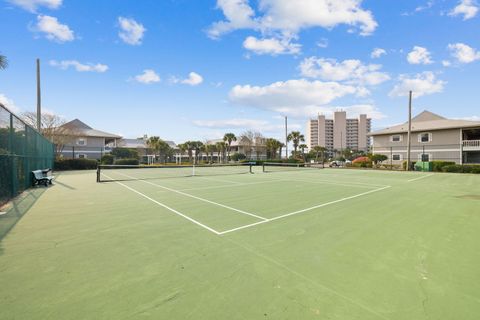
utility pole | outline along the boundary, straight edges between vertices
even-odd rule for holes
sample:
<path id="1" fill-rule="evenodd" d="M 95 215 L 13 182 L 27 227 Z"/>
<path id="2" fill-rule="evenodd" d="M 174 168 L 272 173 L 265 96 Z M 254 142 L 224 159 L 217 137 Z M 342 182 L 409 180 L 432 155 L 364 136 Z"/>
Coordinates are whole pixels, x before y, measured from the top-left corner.
<path id="1" fill-rule="evenodd" d="M 287 116 L 285 116 L 285 144 L 286 156 L 287 161 L 288 159 L 288 123 Z"/>
<path id="2" fill-rule="evenodd" d="M 411 156 L 411 135 L 412 123 L 411 125 L 412 119 L 412 91 L 409 91 L 409 108 L 408 125 L 407 144 L 407 165 L 406 170 L 409 171 L 410 171 Z"/>
<path id="3" fill-rule="evenodd" d="M 37 71 L 36 69 L 37 83 L 37 129 L 40 133 L 41 131 L 41 95 L 40 76 L 40 61 L 37 57 L 36 61 Z"/>

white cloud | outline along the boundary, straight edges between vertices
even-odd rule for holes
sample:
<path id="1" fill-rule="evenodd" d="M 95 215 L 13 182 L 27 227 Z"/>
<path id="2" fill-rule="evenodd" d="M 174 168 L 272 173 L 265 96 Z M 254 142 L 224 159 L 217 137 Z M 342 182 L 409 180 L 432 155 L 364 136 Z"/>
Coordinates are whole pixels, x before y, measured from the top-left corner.
<path id="1" fill-rule="evenodd" d="M 65 70 L 71 67 L 75 68 L 76 71 L 81 72 L 95 72 L 102 73 L 107 71 L 108 70 L 108 66 L 100 63 L 94 64 L 91 63 L 83 64 L 75 60 L 66 60 L 60 61 L 52 60 L 48 62 L 52 66 L 57 67 L 63 70 Z"/>
<path id="2" fill-rule="evenodd" d="M 480 59 L 480 51 L 478 51 L 471 47 L 465 44 L 461 43 L 457 43 L 455 44 L 450 44 L 448 45 L 448 49 L 450 50 L 452 55 L 458 62 L 463 63 L 470 63 Z"/>
<path id="3" fill-rule="evenodd" d="M 475 1 L 473 0 L 461 0 L 458 5 L 449 12 L 450 17 L 451 16 L 463 16 L 463 20 L 467 20 L 473 18 L 477 15 L 479 8 Z"/>
<path id="4" fill-rule="evenodd" d="M 52 41 L 60 42 L 61 43 L 75 40 L 74 32 L 65 24 L 60 23 L 57 18 L 45 15 L 38 15 L 37 20 L 36 31 L 42 32 L 46 34 L 46 38 Z"/>
<path id="5" fill-rule="evenodd" d="M 213 129 L 227 130 L 237 131 L 250 130 L 254 130 L 259 131 L 263 133 L 270 133 L 272 132 L 279 133 L 283 132 L 284 128 L 284 122 L 282 118 L 274 123 L 264 120 L 241 118 L 234 118 L 230 119 L 210 120 L 196 120 L 192 122 L 195 126 Z M 291 122 L 289 124 L 289 129 L 300 129 L 303 127 L 299 125 Z M 222 130 L 215 136 L 218 137 L 223 135 Z"/>
<path id="6" fill-rule="evenodd" d="M 2 104 L 12 112 L 17 114 L 18 115 L 20 113 L 21 109 L 17 106 L 15 104 L 13 100 L 9 98 L 5 95 L 0 93 L 0 103 Z"/>
<path id="7" fill-rule="evenodd" d="M 426 48 L 418 46 L 414 46 L 413 50 L 407 55 L 407 59 L 410 64 L 430 64 L 434 62 L 431 59 L 431 54 Z"/>
<path id="8" fill-rule="evenodd" d="M 268 38 L 258 39 L 252 36 L 250 36 L 245 39 L 243 45 L 245 49 L 250 50 L 259 55 L 268 54 L 272 55 L 287 54 L 296 54 L 300 53 L 301 45 L 299 44 L 291 43 L 289 38 L 285 38 L 281 39 L 273 38 Z"/>
<path id="9" fill-rule="evenodd" d="M 383 55 L 385 55 L 387 54 L 386 50 L 385 50 L 381 48 L 375 48 L 372 52 L 370 56 L 371 56 L 372 59 L 379 58 Z"/>
<path id="10" fill-rule="evenodd" d="M 208 35 L 213 38 L 217 38 L 224 34 L 237 29 L 243 29 L 258 28 L 259 24 L 254 20 L 255 12 L 250 6 L 247 0 L 217 0 L 217 9 L 221 9 L 226 19 L 226 21 L 215 22 L 208 30 Z"/>
<path id="11" fill-rule="evenodd" d="M 202 83 L 203 83 L 204 80 L 202 76 L 195 72 L 190 72 L 189 75 L 189 77 L 185 79 L 180 79 L 175 77 L 171 77 L 170 80 L 173 83 L 180 83 L 189 85 L 194 86 L 196 86 Z"/>
<path id="12" fill-rule="evenodd" d="M 370 11 L 364 10 L 361 6 L 362 0 L 305 0 L 301 1 L 281 0 L 260 0 L 258 3 L 258 16 L 250 4 L 248 0 L 217 0 L 217 8 L 222 10 L 226 19 L 215 23 L 209 28 L 208 33 L 210 37 L 217 38 L 226 33 L 238 29 L 252 29 L 266 33 L 272 33 L 279 32 L 285 35 L 297 34 L 300 30 L 313 27 L 319 27 L 330 29 L 342 24 L 360 29 L 360 35 L 368 35 L 374 32 L 378 24 Z"/>
<path id="13" fill-rule="evenodd" d="M 118 20 L 120 28 L 121 29 L 118 34 L 121 39 L 126 43 L 130 45 L 140 45 L 144 36 L 146 30 L 144 26 L 133 19 L 121 17 L 118 17 Z"/>
<path id="14" fill-rule="evenodd" d="M 268 121 L 252 119 L 236 118 L 231 119 L 211 120 L 199 120 L 193 121 L 194 125 L 201 127 L 213 128 L 222 129 L 234 128 L 255 129 L 259 129 L 268 125 L 270 125 Z"/>
<path id="15" fill-rule="evenodd" d="M 315 78 L 328 81 L 344 81 L 349 84 L 355 84 L 371 86 L 377 85 L 390 79 L 389 75 L 379 71 L 381 69 L 381 65 L 372 64 L 366 65 L 359 60 L 345 60 L 341 62 L 338 62 L 334 59 L 330 59 L 311 57 L 303 60 L 303 61 L 300 65 L 301 74 L 306 77 Z"/>
<path id="16" fill-rule="evenodd" d="M 317 42 L 317 46 L 321 48 L 327 48 L 329 45 L 329 40 L 326 38 L 322 38 Z"/>
<path id="17" fill-rule="evenodd" d="M 416 98 L 426 95 L 442 92 L 446 83 L 445 81 L 440 80 L 436 79 L 435 73 L 430 72 L 422 72 L 424 73 L 416 74 L 413 78 L 406 75 L 401 75 L 399 78 L 399 83 L 395 85 L 393 89 L 389 94 L 391 96 L 408 96 L 409 91 L 413 91 L 413 97 Z"/>
<path id="18" fill-rule="evenodd" d="M 455 119 L 460 120 L 475 121 L 480 121 L 480 116 L 468 116 L 470 117 L 454 118 Z"/>
<path id="19" fill-rule="evenodd" d="M 451 66 L 451 62 L 447 60 L 442 60 L 442 64 L 444 67 L 448 67 Z"/>
<path id="20" fill-rule="evenodd" d="M 31 12 L 36 12 L 39 7 L 46 7 L 50 9 L 58 9 L 62 4 L 63 0 L 9 0 L 9 2 L 22 8 Z"/>
<path id="21" fill-rule="evenodd" d="M 147 84 L 156 83 L 161 81 L 160 77 L 155 71 L 150 69 L 147 69 L 143 71 L 143 73 L 134 77 L 134 80 L 140 83 Z"/>
<path id="22" fill-rule="evenodd" d="M 298 80 L 292 80 L 276 82 L 266 86 L 237 85 L 231 89 L 229 96 L 230 100 L 237 104 L 280 112 L 288 111 L 292 108 L 297 108 L 312 105 L 325 105 L 340 97 L 357 93 L 357 88 L 353 86 L 345 85 L 333 82 L 310 81 L 303 79 Z"/>
<path id="23" fill-rule="evenodd" d="M 186 84 L 193 86 L 195 86 L 201 84 L 203 81 L 203 77 L 197 73 L 193 72 L 190 72 L 188 78 L 181 81 L 181 83 Z"/>

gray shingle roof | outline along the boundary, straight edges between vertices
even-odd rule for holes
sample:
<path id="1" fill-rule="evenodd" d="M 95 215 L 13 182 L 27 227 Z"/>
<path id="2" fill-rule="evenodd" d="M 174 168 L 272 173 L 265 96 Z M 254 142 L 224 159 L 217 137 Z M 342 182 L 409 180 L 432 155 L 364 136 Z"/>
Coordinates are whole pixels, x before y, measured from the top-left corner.
<path id="1" fill-rule="evenodd" d="M 121 136 L 109 133 L 94 129 L 81 121 L 79 119 L 75 119 L 71 121 L 61 126 L 61 127 L 69 130 L 73 132 L 77 135 L 81 135 L 87 137 L 94 137 L 115 138 L 120 140 Z"/>
<path id="2" fill-rule="evenodd" d="M 447 119 L 431 112 L 427 111 L 424 111 L 412 119 L 412 132 L 430 131 L 451 129 L 470 128 L 480 127 L 480 122 L 476 121 L 462 120 L 451 119 Z M 375 136 L 408 132 L 408 121 L 406 123 L 394 126 L 373 132 L 368 135 Z"/>

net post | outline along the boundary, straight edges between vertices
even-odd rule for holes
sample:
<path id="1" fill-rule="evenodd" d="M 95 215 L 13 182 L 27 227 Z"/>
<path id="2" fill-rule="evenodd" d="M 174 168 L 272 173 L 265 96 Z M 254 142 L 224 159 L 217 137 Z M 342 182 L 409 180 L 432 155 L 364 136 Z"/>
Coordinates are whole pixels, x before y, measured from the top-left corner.
<path id="1" fill-rule="evenodd" d="M 100 179 L 100 166 L 97 166 L 96 177 L 96 181 L 97 183 L 101 182 Z"/>
<path id="2" fill-rule="evenodd" d="M 195 176 L 195 163 L 194 161 L 192 168 L 192 176 Z"/>

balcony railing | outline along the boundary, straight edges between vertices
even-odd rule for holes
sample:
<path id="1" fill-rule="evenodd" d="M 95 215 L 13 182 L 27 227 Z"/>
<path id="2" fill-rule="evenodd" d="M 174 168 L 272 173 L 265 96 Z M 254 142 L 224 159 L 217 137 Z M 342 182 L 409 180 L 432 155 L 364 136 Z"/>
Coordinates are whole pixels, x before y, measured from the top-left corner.
<path id="1" fill-rule="evenodd" d="M 480 150 L 480 140 L 464 140 L 463 143 L 463 147 L 465 151 L 465 149 L 476 150 Z"/>

